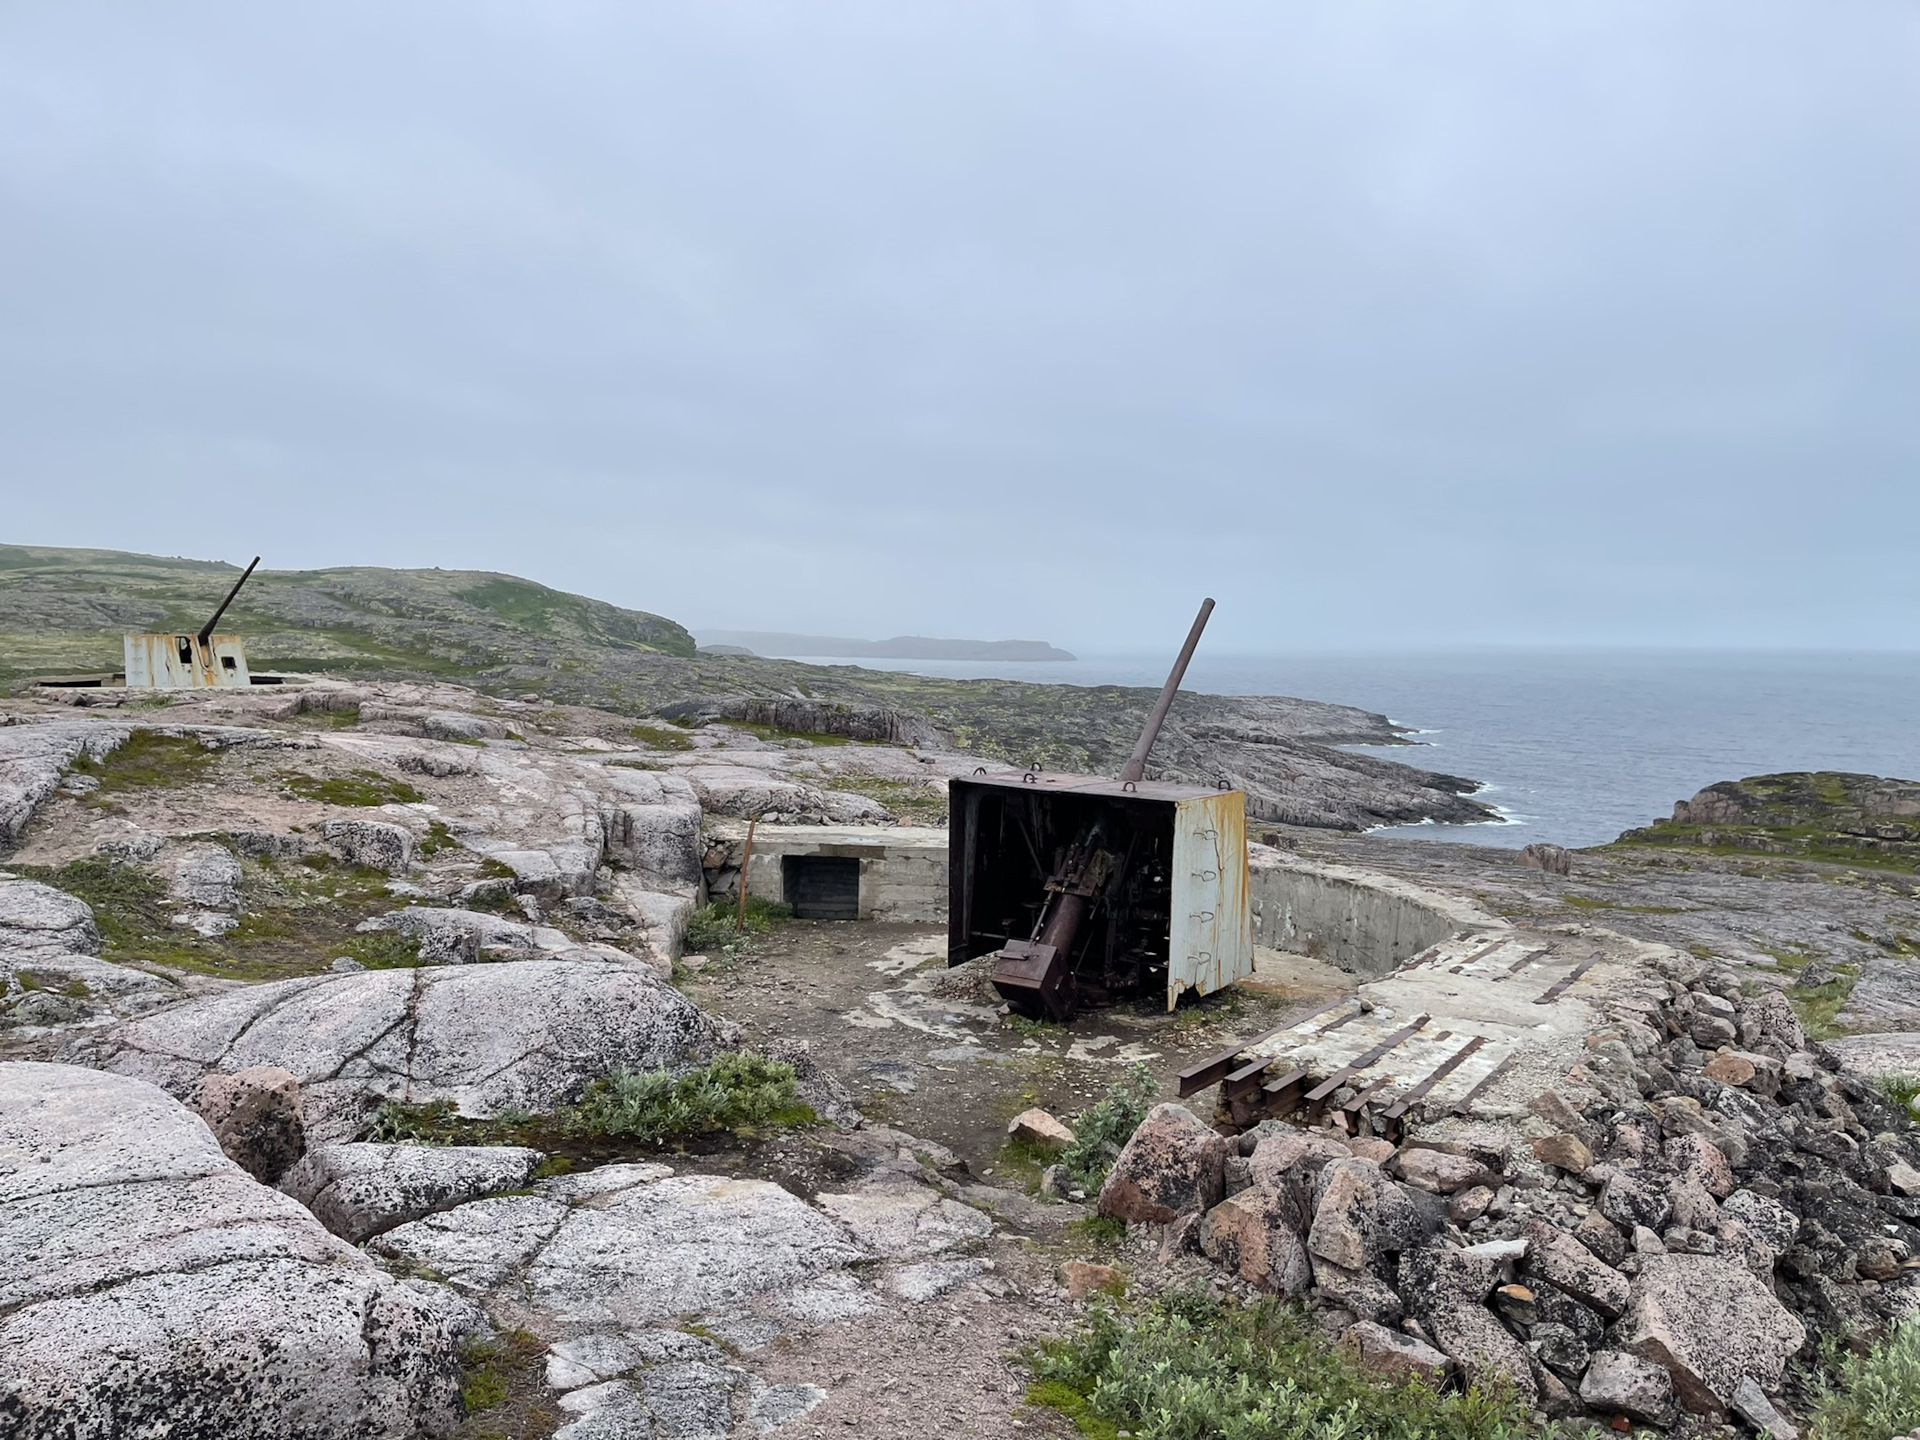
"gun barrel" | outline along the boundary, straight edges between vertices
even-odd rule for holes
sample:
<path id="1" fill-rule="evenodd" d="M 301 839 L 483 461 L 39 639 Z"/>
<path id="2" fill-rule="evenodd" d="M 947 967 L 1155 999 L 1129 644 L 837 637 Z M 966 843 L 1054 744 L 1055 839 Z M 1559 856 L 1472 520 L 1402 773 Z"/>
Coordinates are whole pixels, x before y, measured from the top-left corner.
<path id="1" fill-rule="evenodd" d="M 1213 598 L 1206 598 L 1203 603 L 1159 697 L 1148 717 L 1140 737 L 1120 777 L 1121 781 L 1137 781 L 1143 778 L 1147 759 L 1159 733 L 1215 604 Z"/>
<path id="2" fill-rule="evenodd" d="M 197 639 L 203 648 L 209 644 L 215 627 L 262 558 L 256 555 L 211 617 L 198 633 Z"/>

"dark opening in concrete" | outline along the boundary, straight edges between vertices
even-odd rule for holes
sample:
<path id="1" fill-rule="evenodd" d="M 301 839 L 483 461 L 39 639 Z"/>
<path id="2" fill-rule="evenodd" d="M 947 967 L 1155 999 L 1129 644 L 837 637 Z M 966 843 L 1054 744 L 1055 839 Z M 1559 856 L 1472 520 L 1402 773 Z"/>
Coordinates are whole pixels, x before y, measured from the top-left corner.
<path id="1" fill-rule="evenodd" d="M 860 860 L 849 857 L 813 856 L 785 856 L 783 860 L 783 890 L 797 917 L 805 919 L 855 920 L 859 915 Z"/>

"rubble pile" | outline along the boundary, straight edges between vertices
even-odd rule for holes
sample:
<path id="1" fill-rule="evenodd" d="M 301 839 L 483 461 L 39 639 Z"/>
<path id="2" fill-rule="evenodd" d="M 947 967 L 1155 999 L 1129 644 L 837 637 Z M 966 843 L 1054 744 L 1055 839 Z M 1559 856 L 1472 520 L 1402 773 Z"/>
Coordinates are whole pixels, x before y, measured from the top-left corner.
<path id="1" fill-rule="evenodd" d="M 1613 1003 L 1564 1077 L 1520 1106 L 1448 1118 L 1395 1142 L 1268 1119 L 1242 1134 L 1219 1133 L 1179 1105 L 1157 1106 L 1126 1145 L 1099 1197 L 1102 1214 L 1164 1228 L 1163 1254 L 1194 1248 L 1252 1289 L 1302 1297 L 1362 1363 L 1384 1370 L 1507 1382 L 1552 1417 L 1591 1413 L 1620 1427 L 1735 1415 L 1783 1440 L 1796 1432 L 1773 1401 L 1799 1408 L 1787 1364 L 1830 1334 L 1857 1348 L 1920 1306 L 1920 1138 L 1909 1115 L 1825 1045 L 1809 1043 L 1787 1000 L 1775 990 L 1748 997 L 1736 977 L 1676 955 L 1658 965 L 1666 996 Z"/>

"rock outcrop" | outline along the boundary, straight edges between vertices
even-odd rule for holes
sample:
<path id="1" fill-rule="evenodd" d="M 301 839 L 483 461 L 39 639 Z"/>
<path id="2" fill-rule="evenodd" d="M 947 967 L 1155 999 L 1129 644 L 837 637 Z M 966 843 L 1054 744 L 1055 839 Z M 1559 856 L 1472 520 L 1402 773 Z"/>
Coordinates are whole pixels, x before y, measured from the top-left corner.
<path id="1" fill-rule="evenodd" d="M 296 1202 L 255 1182 L 225 1157 L 198 1116 L 142 1081 L 59 1065 L 0 1062 L 0 1378 L 0 1429 L 19 1440 L 107 1440 L 146 1434 L 218 1435 L 224 1440 L 397 1440 L 449 1434 L 460 1410 L 455 1341 L 479 1321 L 472 1309 L 439 1286 L 395 1280 L 324 1229 Z"/>
<path id="2" fill-rule="evenodd" d="M 529 1183 L 542 1159 L 539 1151 L 517 1146 L 433 1146 L 402 1144 L 338 1143 L 317 1147 L 281 1178 L 280 1188 L 309 1208 L 326 1229 L 355 1245 L 394 1227 L 499 1192 L 522 1188 Z"/>
<path id="3" fill-rule="evenodd" d="M 565 961 L 532 960 L 517 964 L 370 971 L 273 982 L 191 1000 L 117 1026 L 88 1045 L 105 1069 L 150 1080 L 176 1096 L 189 1097 L 207 1074 L 270 1064 L 292 1072 L 301 1085 L 309 1143 L 353 1139 L 382 1102 L 448 1101 L 463 1115 L 488 1118 L 513 1109 L 542 1113 L 576 1097 L 589 1082 L 617 1070 L 680 1069 L 725 1049 L 729 1031 L 647 970 Z"/>

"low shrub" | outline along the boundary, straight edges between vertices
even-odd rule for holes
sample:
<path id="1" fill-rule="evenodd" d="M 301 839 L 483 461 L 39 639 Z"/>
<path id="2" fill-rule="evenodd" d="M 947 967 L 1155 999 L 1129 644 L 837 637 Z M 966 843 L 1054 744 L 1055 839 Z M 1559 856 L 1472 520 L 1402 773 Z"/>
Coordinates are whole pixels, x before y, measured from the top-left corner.
<path id="1" fill-rule="evenodd" d="M 1920 1425 L 1920 1320 L 1907 1320 L 1895 1326 L 1863 1356 L 1845 1350 L 1836 1338 L 1823 1347 L 1822 1362 L 1828 1376 L 1816 1389 L 1811 1430 L 1814 1440 L 1877 1440 L 1904 1435 Z"/>
<path id="2" fill-rule="evenodd" d="M 1326 1339 L 1298 1306 L 1270 1298 L 1246 1305 L 1213 1300 L 1203 1292 L 1179 1292 L 1131 1314 L 1107 1304 L 1097 1305 L 1079 1334 L 1043 1344 L 1026 1358 L 1035 1379 L 1027 1401 L 1064 1412 L 1085 1435 L 1107 1437 L 1128 1433 L 1142 1440 L 1486 1440 L 1508 1440 L 1532 1433 L 1524 1405 L 1508 1390 L 1477 1387 L 1445 1395 L 1418 1381 L 1391 1382 L 1365 1371 Z"/>
<path id="3" fill-rule="evenodd" d="M 572 1133 L 653 1143 L 672 1137 L 750 1128 L 769 1123 L 798 1123 L 811 1118 L 811 1112 L 797 1102 L 793 1069 L 787 1064 L 744 1052 L 723 1054 L 701 1069 L 675 1079 L 667 1071 L 620 1072 L 592 1085 L 580 1102 L 568 1110 L 563 1124 Z"/>
<path id="4" fill-rule="evenodd" d="M 749 895 L 745 909 L 745 930 L 739 928 L 740 911 L 737 900 L 717 901 L 697 911 L 689 919 L 684 946 L 689 953 L 732 956 L 750 948 L 754 938 L 766 934 L 779 924 L 793 918 L 791 906 Z"/>
<path id="5" fill-rule="evenodd" d="M 1146 1116 L 1158 1091 L 1158 1083 L 1147 1065 L 1136 1063 L 1106 1093 L 1104 1097 L 1072 1119 L 1075 1142 L 1060 1154 L 1060 1161 L 1078 1183 L 1090 1192 L 1097 1191 L 1127 1141 Z"/>

